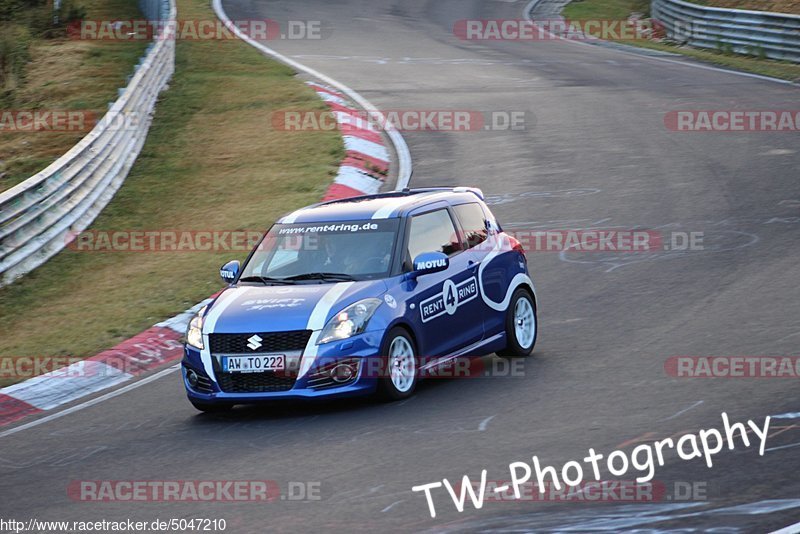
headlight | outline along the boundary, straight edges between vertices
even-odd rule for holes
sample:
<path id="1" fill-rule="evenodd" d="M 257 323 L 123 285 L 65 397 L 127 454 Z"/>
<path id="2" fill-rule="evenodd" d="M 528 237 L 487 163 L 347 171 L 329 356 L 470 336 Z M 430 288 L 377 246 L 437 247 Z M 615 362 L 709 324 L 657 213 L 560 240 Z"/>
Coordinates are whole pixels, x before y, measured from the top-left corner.
<path id="1" fill-rule="evenodd" d="M 186 343 L 189 345 L 202 350 L 204 347 L 202 334 L 203 320 L 203 316 L 206 310 L 207 306 L 204 306 L 190 322 L 186 334 Z"/>
<path id="2" fill-rule="evenodd" d="M 330 319 L 323 329 L 316 344 L 321 344 L 333 341 L 345 339 L 364 332 L 368 322 L 382 301 L 376 298 L 369 298 L 357 302 L 349 306 Z"/>

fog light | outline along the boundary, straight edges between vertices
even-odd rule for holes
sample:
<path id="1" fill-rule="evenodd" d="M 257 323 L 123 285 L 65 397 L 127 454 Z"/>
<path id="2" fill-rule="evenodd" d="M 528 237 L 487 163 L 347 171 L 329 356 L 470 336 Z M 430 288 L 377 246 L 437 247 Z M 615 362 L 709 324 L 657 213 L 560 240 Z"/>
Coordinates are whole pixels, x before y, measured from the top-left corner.
<path id="1" fill-rule="evenodd" d="M 344 383 L 350 381 L 353 377 L 355 373 L 354 369 L 350 366 L 345 364 L 340 364 L 335 367 L 330 371 L 330 375 L 333 381 L 339 383 Z"/>
<path id="2" fill-rule="evenodd" d="M 196 388 L 197 387 L 199 378 L 196 372 L 190 369 L 188 371 L 187 369 L 186 377 L 189 384 L 192 388 Z"/>

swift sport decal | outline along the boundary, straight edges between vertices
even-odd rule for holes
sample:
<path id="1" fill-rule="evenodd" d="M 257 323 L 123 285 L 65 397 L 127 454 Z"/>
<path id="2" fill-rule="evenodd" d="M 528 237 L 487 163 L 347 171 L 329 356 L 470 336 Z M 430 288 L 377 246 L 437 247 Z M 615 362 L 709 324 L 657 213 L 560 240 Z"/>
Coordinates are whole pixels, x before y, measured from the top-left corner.
<path id="1" fill-rule="evenodd" d="M 248 300 L 242 303 L 241 306 L 246 307 L 247 311 L 255 311 L 267 309 L 286 308 L 295 308 L 301 306 L 306 302 L 306 298 L 269 298 L 265 299 L 260 299 Z"/>
<path id="2" fill-rule="evenodd" d="M 443 291 L 421 302 L 419 306 L 422 322 L 425 323 L 445 314 L 452 315 L 457 311 L 458 307 L 470 301 L 478 296 L 479 289 L 476 277 L 472 277 L 456 285 L 452 280 L 446 280 L 443 285 Z"/>

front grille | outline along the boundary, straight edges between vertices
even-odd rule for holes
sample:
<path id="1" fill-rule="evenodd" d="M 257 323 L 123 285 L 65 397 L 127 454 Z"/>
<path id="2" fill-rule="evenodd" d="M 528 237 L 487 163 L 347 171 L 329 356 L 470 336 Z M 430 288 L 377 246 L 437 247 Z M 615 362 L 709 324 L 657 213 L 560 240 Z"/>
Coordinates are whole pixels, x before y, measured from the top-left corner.
<path id="1" fill-rule="evenodd" d="M 220 387 L 223 392 L 230 393 L 254 393 L 277 392 L 290 390 L 293 386 L 296 380 L 296 376 L 291 376 L 283 374 L 278 374 L 274 372 L 264 372 L 260 373 L 218 373 L 217 379 Z"/>
<path id="2" fill-rule="evenodd" d="M 255 373 L 226 373 L 221 371 L 220 356 L 241 354 L 254 355 L 263 355 L 271 353 L 286 354 L 303 352 L 312 333 L 311 329 L 294 331 L 235 334 L 209 334 L 212 363 L 220 389 L 226 393 L 261 393 L 289 391 L 296 382 L 299 357 L 287 357 L 287 370 L 279 372 L 268 371 Z M 257 334 L 261 345 L 254 350 L 247 346 L 250 338 Z"/>
<path id="3" fill-rule="evenodd" d="M 311 335 L 311 330 L 298 330 L 296 331 L 257 333 L 261 340 L 261 346 L 255 350 L 260 353 L 268 353 L 294 351 L 303 351 Z M 255 351 L 248 347 L 249 340 L 255 333 L 245 334 L 209 334 L 210 348 L 211 354 L 251 354 Z"/>

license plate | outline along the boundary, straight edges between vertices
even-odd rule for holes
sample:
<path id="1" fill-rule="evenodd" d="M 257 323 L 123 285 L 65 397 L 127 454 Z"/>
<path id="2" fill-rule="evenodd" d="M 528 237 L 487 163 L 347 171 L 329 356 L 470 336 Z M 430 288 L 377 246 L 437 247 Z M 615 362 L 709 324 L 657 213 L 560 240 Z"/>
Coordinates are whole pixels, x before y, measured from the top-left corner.
<path id="1" fill-rule="evenodd" d="M 222 356 L 222 368 L 224 372 L 233 373 L 256 373 L 270 371 L 281 371 L 285 370 L 286 364 L 286 359 L 285 355 L 261 355 L 257 356 Z"/>

